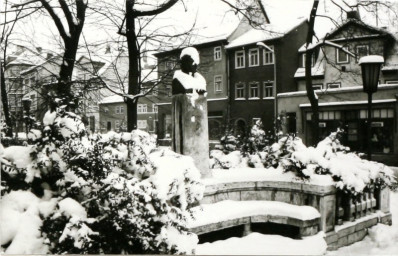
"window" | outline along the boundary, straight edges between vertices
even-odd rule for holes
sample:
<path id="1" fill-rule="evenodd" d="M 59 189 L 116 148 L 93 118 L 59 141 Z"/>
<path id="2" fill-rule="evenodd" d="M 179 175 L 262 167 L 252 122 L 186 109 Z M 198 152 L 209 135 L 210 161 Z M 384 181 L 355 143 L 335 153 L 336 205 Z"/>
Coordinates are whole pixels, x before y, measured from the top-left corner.
<path id="1" fill-rule="evenodd" d="M 259 66 L 259 49 L 255 48 L 257 49 L 250 49 L 249 52 L 249 67 L 258 66 Z"/>
<path id="2" fill-rule="evenodd" d="M 337 63 L 349 63 L 349 55 L 341 49 L 338 49 L 337 47 L 336 51 Z M 346 49 L 345 47 L 344 49 Z"/>
<path id="3" fill-rule="evenodd" d="M 146 129 L 147 127 L 147 120 L 138 120 L 137 123 L 139 129 Z"/>
<path id="4" fill-rule="evenodd" d="M 222 90 L 222 76 L 218 75 L 214 77 L 214 84 L 215 92 L 221 92 Z"/>
<path id="5" fill-rule="evenodd" d="M 305 67 L 306 56 L 305 52 L 303 55 L 302 53 L 302 63 L 301 67 Z M 311 60 L 311 66 L 313 67 L 315 64 L 315 54 L 313 54 Z"/>
<path id="6" fill-rule="evenodd" d="M 259 99 L 259 83 L 257 82 L 251 82 L 249 85 L 249 97 L 253 99 Z"/>
<path id="7" fill-rule="evenodd" d="M 137 112 L 140 113 L 147 113 L 147 104 L 138 104 L 137 107 Z"/>
<path id="8" fill-rule="evenodd" d="M 369 46 L 367 45 L 357 45 L 356 47 L 356 51 L 357 59 L 359 60 L 361 57 L 369 55 Z"/>
<path id="9" fill-rule="evenodd" d="M 314 90 L 319 90 L 323 89 L 323 84 L 313 84 L 312 86 Z"/>
<path id="10" fill-rule="evenodd" d="M 121 121 L 117 120 L 115 122 L 115 129 L 118 130 L 120 126 L 120 122 Z"/>
<path id="11" fill-rule="evenodd" d="M 222 59 L 221 49 L 220 45 L 219 47 L 215 47 L 214 50 L 214 60 L 215 60 L 217 61 Z"/>
<path id="12" fill-rule="evenodd" d="M 327 89 L 332 89 L 341 88 L 341 83 L 328 83 L 327 85 Z"/>
<path id="13" fill-rule="evenodd" d="M 264 82 L 264 98 L 272 98 L 273 96 L 273 81 L 266 81 L 268 82 Z"/>
<path id="14" fill-rule="evenodd" d="M 274 53 L 268 49 L 263 49 L 263 64 L 265 65 L 274 64 Z M 273 50 L 275 48 L 272 46 L 269 47 Z"/>
<path id="15" fill-rule="evenodd" d="M 124 107 L 122 106 L 116 106 L 115 110 L 116 114 L 123 114 L 124 112 Z"/>
<path id="16" fill-rule="evenodd" d="M 240 68 L 244 68 L 245 66 L 245 53 L 242 49 L 242 51 L 236 51 L 235 54 L 235 67 L 236 69 Z"/>
<path id="17" fill-rule="evenodd" d="M 153 111 L 154 113 L 158 113 L 158 106 L 156 104 L 153 104 L 152 108 L 153 106 Z"/>
<path id="18" fill-rule="evenodd" d="M 245 99 L 245 84 L 243 83 L 237 83 L 236 86 L 236 93 L 235 98 L 238 99 Z"/>

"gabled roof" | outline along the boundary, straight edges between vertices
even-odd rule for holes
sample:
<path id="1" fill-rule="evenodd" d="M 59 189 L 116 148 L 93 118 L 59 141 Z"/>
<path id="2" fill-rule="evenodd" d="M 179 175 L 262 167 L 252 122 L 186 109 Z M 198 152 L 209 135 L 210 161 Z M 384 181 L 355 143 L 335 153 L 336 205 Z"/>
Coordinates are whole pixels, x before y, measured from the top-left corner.
<path id="1" fill-rule="evenodd" d="M 384 36 L 388 36 L 392 38 L 394 38 L 394 36 L 389 32 L 385 29 L 380 28 L 369 25 L 360 20 L 356 19 L 349 19 L 340 26 L 336 28 L 326 35 L 325 38 L 328 39 L 333 40 L 333 37 L 337 35 L 342 31 L 346 29 L 350 26 L 357 26 L 362 28 L 374 34 Z M 344 38 L 347 39 L 352 39 L 350 38 Z"/>
<path id="2" fill-rule="evenodd" d="M 281 38 L 299 26 L 308 21 L 304 18 L 299 18 L 294 21 L 276 24 L 266 24 L 264 29 L 257 29 L 253 28 L 248 31 L 242 35 L 231 41 L 225 48 L 229 49 L 237 47 L 256 43 L 262 41 L 266 41 Z"/>

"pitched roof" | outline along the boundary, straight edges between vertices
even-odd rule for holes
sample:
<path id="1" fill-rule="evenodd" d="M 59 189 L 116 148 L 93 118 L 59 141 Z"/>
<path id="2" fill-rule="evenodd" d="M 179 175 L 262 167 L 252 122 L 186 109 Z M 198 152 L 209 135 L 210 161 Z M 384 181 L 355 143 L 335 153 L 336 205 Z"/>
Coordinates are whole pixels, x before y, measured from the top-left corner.
<path id="1" fill-rule="evenodd" d="M 266 29 L 259 29 L 253 28 L 248 31 L 242 35 L 231 41 L 226 47 L 228 49 L 245 45 L 256 43 L 262 41 L 277 39 L 282 37 L 303 23 L 306 22 L 306 18 L 299 18 L 292 22 L 288 22 L 275 24 L 268 24 L 263 27 Z"/>

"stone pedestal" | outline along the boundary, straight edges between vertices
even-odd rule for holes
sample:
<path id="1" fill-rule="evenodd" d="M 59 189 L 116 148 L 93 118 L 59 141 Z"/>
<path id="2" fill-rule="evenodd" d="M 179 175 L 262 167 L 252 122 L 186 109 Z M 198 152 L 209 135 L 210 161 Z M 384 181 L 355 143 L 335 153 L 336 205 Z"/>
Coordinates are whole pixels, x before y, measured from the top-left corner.
<path id="1" fill-rule="evenodd" d="M 211 175 L 209 167 L 209 146 L 208 129 L 207 106 L 207 100 L 203 95 L 181 94 L 173 95 L 172 104 L 172 122 L 173 126 L 172 139 L 172 146 L 174 151 L 181 154 L 191 156 L 194 160 L 196 167 L 200 170 L 202 177 L 208 177 Z"/>

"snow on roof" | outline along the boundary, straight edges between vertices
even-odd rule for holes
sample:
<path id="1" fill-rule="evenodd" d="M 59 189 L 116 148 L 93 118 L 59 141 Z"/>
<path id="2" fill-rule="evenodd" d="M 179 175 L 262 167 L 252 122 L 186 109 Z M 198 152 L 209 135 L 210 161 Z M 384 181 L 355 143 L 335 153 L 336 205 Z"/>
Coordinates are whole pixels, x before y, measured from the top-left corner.
<path id="1" fill-rule="evenodd" d="M 303 18 L 299 18 L 292 21 L 280 23 L 268 24 L 264 25 L 264 29 L 259 29 L 253 28 L 248 31 L 242 35 L 231 41 L 226 47 L 228 49 L 255 43 L 262 41 L 265 41 L 282 37 L 287 33 L 306 20 Z"/>
<path id="2" fill-rule="evenodd" d="M 398 70 L 398 63 L 390 63 L 392 64 L 388 64 L 384 66 L 383 65 L 382 71 L 393 70 Z"/>
<path id="3" fill-rule="evenodd" d="M 327 102 L 319 103 L 319 106 L 328 106 L 345 105 L 353 105 L 364 104 L 368 104 L 368 101 L 366 100 L 364 101 L 349 101 L 331 102 Z M 382 100 L 372 100 L 373 105 L 374 104 L 381 103 L 392 103 L 397 102 L 397 99 L 386 99 Z M 312 105 L 309 103 L 299 104 L 300 107 L 309 107 Z"/>
<path id="4" fill-rule="evenodd" d="M 325 64 L 324 60 L 320 61 L 317 61 L 315 65 L 311 69 L 311 75 L 314 76 L 323 76 L 325 72 L 324 65 Z M 300 78 L 305 77 L 305 67 L 301 67 L 297 69 L 295 74 L 294 77 L 295 78 Z"/>
<path id="5" fill-rule="evenodd" d="M 124 103 L 124 100 L 122 96 L 116 95 L 112 95 L 114 96 L 109 96 L 102 99 L 99 103 L 99 104 L 103 104 L 120 103 Z"/>

